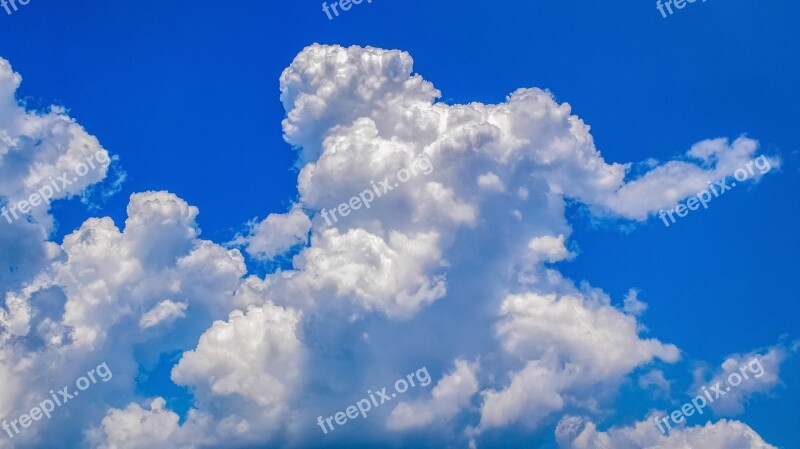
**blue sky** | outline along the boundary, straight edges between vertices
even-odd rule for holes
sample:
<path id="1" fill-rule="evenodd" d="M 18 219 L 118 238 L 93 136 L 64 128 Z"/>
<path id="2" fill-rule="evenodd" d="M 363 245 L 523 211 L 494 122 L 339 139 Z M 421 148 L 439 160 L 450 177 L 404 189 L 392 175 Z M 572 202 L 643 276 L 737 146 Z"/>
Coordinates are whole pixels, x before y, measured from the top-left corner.
<path id="1" fill-rule="evenodd" d="M 791 121 L 800 114 L 798 3 L 697 1 L 663 19 L 653 2 L 477 2 L 373 0 L 328 21 L 318 2 L 52 2 L 33 0 L 9 16 L 0 8 L 0 54 L 22 78 L 15 98 L 31 113 L 58 105 L 116 160 L 98 180 L 88 208 L 75 195 L 31 214 L 30 228 L 0 227 L 0 269 L 14 274 L 0 277 L 5 322 L 18 319 L 8 295 L 22 296 L 34 311 L 52 295 L 58 317 L 65 333 L 102 327 L 97 320 L 107 318 L 108 335 L 85 341 L 73 335 L 54 347 L 28 343 L 45 313 L 33 313 L 26 332 L 6 330 L 2 341 L 8 366 L 29 350 L 35 375 L 3 367 L 0 377 L 15 386 L 0 407 L 10 421 L 54 385 L 65 384 L 108 357 L 117 378 L 79 404 L 0 447 L 111 447 L 188 447 L 229 440 L 240 447 L 409 447 L 580 447 L 557 441 L 557 428 L 567 415 L 595 423 L 600 431 L 623 428 L 690 401 L 699 385 L 695 376 L 716 377 L 724 360 L 763 356 L 777 377 L 742 394 L 742 411 L 720 410 L 687 420 L 690 427 L 726 419 L 744 423 L 775 448 L 800 448 L 800 435 L 793 423 L 800 410 L 797 279 L 800 128 Z M 404 121 L 347 91 L 291 122 L 300 131 L 290 136 L 281 120 L 318 86 L 317 54 L 298 55 L 314 43 L 399 50 L 413 58 L 413 72 L 439 90 L 442 104 L 487 106 L 504 103 L 519 88 L 540 88 L 585 122 L 604 163 L 634 164 L 623 180 L 631 195 L 615 197 L 596 172 L 574 163 L 588 152 L 541 169 L 536 139 L 559 128 L 523 111 L 537 100 L 519 99 L 517 137 L 532 130 L 518 157 L 536 153 L 534 168 L 491 160 L 481 151 L 514 146 L 511 137 L 485 137 L 490 144 L 467 143 L 461 159 L 451 160 L 433 150 L 433 175 L 416 178 L 377 207 L 334 226 L 340 235 L 359 228 L 393 249 L 393 265 L 385 292 L 345 293 L 344 278 L 385 287 L 366 269 L 352 273 L 336 270 L 363 235 L 337 241 L 318 214 L 370 186 L 357 181 L 397 173 L 376 156 L 352 155 L 321 140 L 327 133 L 360 143 L 366 129 L 348 128 L 361 116 L 375 120 L 379 138 L 401 142 L 418 153 L 431 144 L 422 130 L 403 135 Z M 593 288 L 603 290 L 622 319 L 635 321 L 641 340 L 654 339 L 680 350 L 680 361 L 658 352 L 594 380 L 553 381 L 565 404 L 534 420 L 546 380 L 532 378 L 516 414 L 486 398 L 514 391 L 513 378 L 549 356 L 594 372 L 598 361 L 573 347 L 569 336 L 528 324 L 528 311 L 548 307 L 533 299 L 515 316 L 499 314 L 508 296 L 536 292 L 592 299 Z M 92 217 L 110 217 L 121 231 L 135 209 L 142 210 L 141 230 L 120 246 L 133 261 L 116 268 L 127 276 L 133 264 L 149 277 L 120 283 L 108 307 L 85 312 L 89 286 L 66 282 L 86 258 L 98 277 L 117 249 L 93 249 L 81 256 L 63 240 Z M 737 137 L 759 144 L 747 160 L 766 154 L 776 166 L 756 182 L 745 182 L 667 228 L 656 215 L 671 188 L 684 198 L 698 191 L 693 167 L 718 175 L 735 159 Z M 357 402 L 368 388 L 388 384 L 423 366 L 429 367 L 433 384 L 408 392 L 409 410 L 431 419 L 424 424 L 405 422 L 393 405 L 324 435 L 314 421 Z M 240 332 L 238 347 L 257 353 L 252 372 L 216 359 L 214 319 L 239 323 L 229 313 L 255 306 L 242 320 L 265 319 L 265 334 Z M 182 427 L 152 419 L 164 440 L 122 439 L 114 429 L 127 419 L 155 412 L 152 398 L 161 396 Z M 530 179 L 531 202 L 519 224 L 509 218 L 517 203 L 491 196 L 490 180 L 473 190 L 473 177 L 497 173 L 504 193 L 513 198 L 519 180 Z M 28 196 L 18 188 L 35 171 L 13 173 L 0 152 L 0 195 L 6 205 Z M 571 256 L 524 255 L 533 238 L 562 234 Z M 453 189 L 463 208 L 422 201 L 428 179 Z M 697 142 L 727 137 L 718 159 L 692 160 L 686 154 Z M 412 307 L 395 299 L 435 281 L 444 275 L 447 292 L 433 293 Z M 639 387 L 641 377 L 656 370 L 673 383 L 667 397 Z M 686 163 L 639 192 L 634 181 L 670 161 Z M 354 83 L 370 79 L 355 50 L 338 70 L 352 70 Z M 144 312 L 174 310 L 154 331 L 136 325 Z M 623 300 L 633 288 L 649 308 L 642 315 L 623 311 Z M 210 435 L 208 429 L 239 420 L 262 430 Z M 430 398 L 437 383 L 465 393 L 446 405 Z M 317 163 L 304 192 L 298 190 L 302 153 Z M 277 379 L 264 398 L 246 386 L 268 374 Z M 563 214 L 543 206 L 547 191 L 567 198 Z M 291 64 L 297 76 L 281 103 L 281 75 Z M 537 280 L 519 284 L 499 278 L 513 268 Z M 401 97 L 429 103 L 426 93 L 404 85 Z M 513 335 L 525 334 L 531 350 L 508 350 Z M 201 239 L 214 243 L 213 256 L 192 252 Z M 268 327 L 294 322 L 298 331 L 287 336 Z M 248 275 L 257 276 L 260 294 L 245 293 Z M 39 232 L 61 249 L 49 259 Z M 196 260 L 198 275 L 176 262 L 184 256 Z M 617 447 L 674 447 L 624 440 Z M 189 428 L 193 412 L 214 424 Z M 307 142 L 325 148 L 326 164 L 312 148 L 298 148 Z M 399 245 L 391 242 L 392 229 L 412 239 Z M 172 196 L 130 197 L 148 191 L 169 191 Z M 60 360 L 81 348 L 81 363 Z M 204 286 L 208 299 L 189 290 L 191 283 Z M 295 277 L 285 282 L 273 273 L 279 267 Z M 324 266 L 327 250 L 344 258 Z M 453 373 L 475 379 L 474 392 Z M 564 279 L 548 286 L 547 269 Z M 438 232 L 436 244 L 415 233 Z M 116 332 L 126 336 L 112 357 Z M 537 318 L 559 321 L 556 309 Z M 382 74 L 391 78 L 395 67 L 386 62 Z M 151 203 L 165 204 L 159 213 L 147 209 Z M 291 367 L 276 376 L 274 363 Z M 213 382 L 227 375 L 227 388 Z M 35 288 L 37 275 L 49 280 Z"/>

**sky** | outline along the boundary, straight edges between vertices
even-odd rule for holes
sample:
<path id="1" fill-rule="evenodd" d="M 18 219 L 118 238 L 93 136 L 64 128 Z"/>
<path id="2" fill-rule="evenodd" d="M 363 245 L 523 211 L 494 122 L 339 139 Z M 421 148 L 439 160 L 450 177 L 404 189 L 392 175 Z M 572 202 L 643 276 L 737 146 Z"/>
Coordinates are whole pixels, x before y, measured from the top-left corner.
<path id="1" fill-rule="evenodd" d="M 800 113 L 798 3 L 700 0 L 661 14 L 657 2 L 366 0 L 329 16 L 320 2 L 109 2 L 16 2 L 0 8 L 0 251 L 0 448 L 295 448 L 792 449 L 800 447 L 800 377 L 798 311 L 800 128 L 792 122 Z"/>

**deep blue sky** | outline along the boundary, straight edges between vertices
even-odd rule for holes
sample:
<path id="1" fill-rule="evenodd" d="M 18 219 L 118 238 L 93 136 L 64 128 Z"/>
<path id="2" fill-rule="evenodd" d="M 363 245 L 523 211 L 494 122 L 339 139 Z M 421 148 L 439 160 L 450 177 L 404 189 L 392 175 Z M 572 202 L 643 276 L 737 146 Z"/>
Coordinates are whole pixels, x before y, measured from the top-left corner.
<path id="1" fill-rule="evenodd" d="M 581 255 L 561 270 L 578 281 L 586 279 L 618 299 L 631 287 L 639 288 L 650 309 L 644 319 L 652 335 L 686 350 L 686 357 L 717 364 L 728 354 L 774 344 L 783 334 L 798 338 L 798 266 L 800 217 L 798 163 L 800 80 L 800 3 L 788 0 L 696 2 L 664 20 L 651 1 L 606 2 L 579 0 L 416 1 L 376 0 L 356 6 L 332 22 L 322 13 L 319 1 L 227 2 L 176 0 L 167 2 L 34 0 L 9 17 L 0 9 L 0 52 L 24 78 L 20 93 L 31 107 L 60 103 L 113 154 L 119 155 L 129 179 L 101 211 L 121 225 L 131 192 L 168 189 L 199 208 L 203 236 L 218 242 L 230 240 L 248 219 L 286 210 L 296 193 L 293 150 L 282 140 L 278 77 L 301 49 L 312 43 L 368 45 L 406 50 L 415 58 L 415 71 L 436 85 L 446 102 L 499 102 L 520 86 L 548 89 L 590 125 L 598 147 L 608 162 L 638 162 L 650 158 L 665 160 L 685 152 L 695 142 L 706 138 L 747 136 L 760 140 L 763 152 L 780 155 L 784 167 L 755 186 L 741 186 L 668 229 L 655 219 L 624 233 L 615 225 L 595 226 L 575 215 L 575 235 Z M 793 359 L 782 375 L 786 385 L 774 399 L 757 401 L 742 418 L 771 443 L 787 448 L 800 447 L 795 420 L 800 414 L 800 365 Z M 58 240 L 94 213 L 83 208 L 57 208 Z"/>

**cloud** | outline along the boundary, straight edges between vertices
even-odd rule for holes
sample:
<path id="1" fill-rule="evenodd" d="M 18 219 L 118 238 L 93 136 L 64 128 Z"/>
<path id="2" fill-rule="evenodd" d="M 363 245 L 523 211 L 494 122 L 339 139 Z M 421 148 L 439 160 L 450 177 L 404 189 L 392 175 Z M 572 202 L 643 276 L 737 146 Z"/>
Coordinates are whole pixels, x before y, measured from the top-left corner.
<path id="1" fill-rule="evenodd" d="M 565 240 L 565 236 L 562 234 L 557 236 L 543 236 L 532 239 L 528 244 L 528 246 L 532 251 L 536 260 L 543 260 L 549 262 L 555 262 L 567 259 L 575 256 L 567 250 L 564 244 Z"/>
<path id="2" fill-rule="evenodd" d="M 257 259 L 269 260 L 287 251 L 297 245 L 305 243 L 312 225 L 310 220 L 299 206 L 294 206 L 291 211 L 285 214 L 269 214 L 266 219 L 252 228 L 249 236 L 238 239 L 234 243 L 245 244 L 247 253 Z"/>
<path id="3" fill-rule="evenodd" d="M 137 404 L 131 404 L 123 410 L 115 409 L 110 411 L 108 415 L 102 420 L 102 429 L 107 439 L 107 443 L 98 446 L 102 449 L 144 449 L 158 444 L 160 448 L 178 429 L 179 415 L 163 409 L 166 401 L 162 398 L 155 398 L 150 404 L 150 410 L 146 410 Z"/>
<path id="4" fill-rule="evenodd" d="M 665 378 L 663 371 L 659 370 L 652 370 L 639 377 L 638 382 L 639 387 L 644 390 L 652 390 L 654 395 L 658 397 L 670 398 L 671 390 L 671 382 Z"/>
<path id="5" fill-rule="evenodd" d="M 393 232 L 434 231 L 448 237 L 465 228 L 504 230 L 507 235 L 526 236 L 534 256 L 509 250 L 496 262 L 516 267 L 525 285 L 539 285 L 540 292 L 527 292 L 505 298 L 501 307 L 498 337 L 505 352 L 526 361 L 522 369 L 511 370 L 510 382 L 499 389 L 484 389 L 480 429 L 503 426 L 523 419 L 535 427 L 552 413 L 566 407 L 594 408 L 598 401 L 608 398 L 629 373 L 657 358 L 673 363 L 679 359 L 677 347 L 637 336 L 642 327 L 634 317 L 644 312 L 644 304 L 629 294 L 624 312 L 611 307 L 600 295 L 566 292 L 569 283 L 554 271 L 541 269 L 541 263 L 562 260 L 571 256 L 564 246 L 569 227 L 562 227 L 564 200 L 575 199 L 596 211 L 642 221 L 656 211 L 706 187 L 706 182 L 725 176 L 756 157 L 757 142 L 749 138 L 705 140 L 692 147 L 682 160 L 653 165 L 642 175 L 629 180 L 632 164 L 605 163 L 587 128 L 567 104 L 557 104 L 549 93 L 538 89 L 519 89 L 500 104 L 444 105 L 433 101 L 440 93 L 411 71 L 411 59 L 402 53 L 366 48 L 315 45 L 304 50 L 284 73 L 281 84 L 287 116 L 283 126 L 287 141 L 300 147 L 299 201 L 312 211 L 338 203 L 424 154 L 437 169 L 428 177 L 416 179 L 371 206 L 340 220 L 334 227 L 352 233 L 362 229 L 379 238 Z M 434 244 L 448 266 L 456 261 L 459 245 L 483 243 L 439 237 Z M 326 232 L 316 217 L 308 255 L 323 245 Z M 319 266 L 296 264 L 292 277 L 319 276 Z M 436 202 L 429 193 L 432 187 L 447 193 L 448 207 Z M 303 294 L 285 295 L 307 303 L 307 293 L 317 297 L 319 290 L 304 289 Z M 514 221 L 527 216 L 536 217 L 538 226 L 517 225 Z M 367 278 L 347 273 L 348 285 Z M 407 316 L 420 310 L 416 307 L 388 316 Z M 494 236 L 470 233 L 471 238 L 485 239 Z M 600 385 L 601 395 L 588 393 Z M 338 265 L 347 266 L 346 257 Z"/>
<path id="6" fill-rule="evenodd" d="M 51 106 L 45 111 L 28 111 L 17 98 L 17 91 L 22 81 L 21 75 L 15 72 L 7 60 L 0 58 L 0 211 L 3 215 L 0 219 L 0 292 L 8 291 L 30 281 L 55 255 L 54 245 L 46 239 L 54 227 L 53 219 L 49 214 L 50 202 L 79 195 L 106 177 L 109 166 L 100 162 L 109 160 L 110 156 L 95 138 L 66 113 L 63 107 Z M 83 172 L 83 167 L 87 170 L 81 177 L 76 174 Z M 22 201 L 28 202 L 27 206 L 19 206 Z M 43 196 L 49 196 L 49 200 L 42 200 Z"/>
<path id="7" fill-rule="evenodd" d="M 211 423 L 210 418 L 191 409 L 184 423 L 179 425 L 180 416 L 165 408 L 166 402 L 163 398 L 157 397 L 149 401 L 149 410 L 134 402 L 123 409 L 112 408 L 102 420 L 100 426 L 89 429 L 86 433 L 87 439 L 97 449 L 145 449 L 156 447 L 163 449 L 193 449 L 212 444 L 212 440 L 204 436 Z"/>
<path id="8" fill-rule="evenodd" d="M 700 393 L 700 383 L 710 388 L 718 383 L 722 386 L 730 385 L 730 391 L 723 391 L 723 396 L 708 404 L 716 414 L 722 416 L 735 416 L 744 412 L 746 402 L 756 394 L 765 394 L 781 383 L 780 374 L 781 364 L 787 359 L 788 351 L 782 343 L 762 351 L 755 351 L 744 354 L 734 354 L 727 357 L 711 379 L 703 380 L 703 372 L 697 373 L 701 378 L 697 380 L 694 390 Z"/>
<path id="9" fill-rule="evenodd" d="M 674 207 L 678 201 L 707 189 L 712 184 L 720 179 L 733 176 L 736 170 L 754 164 L 757 158 L 758 142 L 746 137 L 740 137 L 731 142 L 725 138 L 708 139 L 697 143 L 685 154 L 689 161 L 671 161 L 655 167 L 640 177 L 620 186 L 615 194 L 602 199 L 603 206 L 622 216 L 635 219 L 643 219 L 655 209 Z M 764 158 L 772 169 L 780 167 L 780 160 L 775 157 Z M 754 170 L 753 180 L 759 180 L 763 174 Z"/>
<path id="10" fill-rule="evenodd" d="M 298 150 L 298 203 L 287 213 L 271 213 L 238 241 L 256 259 L 270 259 L 298 246 L 289 267 L 261 276 L 249 275 L 241 252 L 199 237 L 198 209 L 170 192 L 148 191 L 131 195 L 123 228 L 108 217 L 90 218 L 58 244 L 47 240 L 46 217 L 13 224 L 14 239 L 0 239 L 13 253 L 7 259 L 19 273 L 1 279 L 5 303 L 0 312 L 0 379 L 13 387 L 0 396 L 0 412 L 5 417 L 36 402 L 37 384 L 67 384 L 99 359 L 107 360 L 116 376 L 95 399 L 76 404 L 64 421 L 51 421 L 21 438 L 20 447 L 35 447 L 38 438 L 64 434 L 64 441 L 78 441 L 84 428 L 98 447 L 245 447 L 290 441 L 299 447 L 315 444 L 308 431 L 318 415 L 351 402 L 381 377 L 421 365 L 421 359 L 456 361 L 429 396 L 399 404 L 386 425 L 393 430 L 476 426 L 473 435 L 522 422 L 537 430 L 568 413 L 597 413 L 612 401 L 621 382 L 656 359 L 676 363 L 680 353 L 675 346 L 642 335 L 641 303 L 629 297 L 622 310 L 612 306 L 607 294 L 585 282 L 577 286 L 549 264 L 575 257 L 565 246 L 572 232 L 565 214 L 567 201 L 577 201 L 599 214 L 640 221 L 756 157 L 758 142 L 748 139 L 702 141 L 678 160 L 652 165 L 635 179 L 629 163 L 605 162 L 586 124 L 544 89 L 518 89 L 499 104 L 446 105 L 435 101 L 440 92 L 414 71 L 407 52 L 369 48 L 313 45 L 299 53 L 280 78 L 284 139 Z M 22 199 L 50 171 L 73 167 L 86 149 L 100 146 L 60 111 L 33 116 L 6 102 L 18 83 L 13 72 L 0 70 L 1 128 L 10 137 L 0 151 L 2 159 L 27 144 L 23 166 L 52 167 L 29 178 L 0 178 L 0 196 Z M 170 379 L 190 389 L 194 406 L 181 421 L 162 398 L 140 398 L 136 377 L 164 354 L 182 353 Z M 408 168 L 423 158 L 433 170 L 398 185 L 366 206 L 327 226 L 321 214 Z M 30 135 L 14 144 L 15 123 L 28 121 L 52 144 L 40 149 Z M 747 436 L 743 423 L 716 423 L 735 439 Z M 474 397 L 480 400 L 480 415 L 466 413 Z M 687 429 L 686 438 L 712 438 L 702 431 Z M 20 266 L 22 250 L 29 247 L 31 262 Z M 386 435 L 373 433 L 364 437 L 382 442 Z M 490 360 L 479 367 L 464 360 Z"/>
<path id="11" fill-rule="evenodd" d="M 604 432 L 599 432 L 593 422 L 574 416 L 567 416 L 560 421 L 556 430 L 556 436 L 560 449 L 679 449 L 692 448 L 715 449 L 776 449 L 775 447 L 764 442 L 762 438 L 748 426 L 738 421 L 721 420 L 714 423 L 709 422 L 703 426 L 688 427 L 672 430 L 667 437 L 660 433 L 649 419 L 636 423 L 629 427 L 616 427 Z"/>
<path id="12" fill-rule="evenodd" d="M 496 174 L 491 172 L 486 172 L 488 173 L 478 176 L 478 185 L 486 190 L 500 192 L 504 191 L 504 187 L 501 180 Z"/>
<path id="13" fill-rule="evenodd" d="M 647 309 L 648 305 L 638 299 L 638 291 L 634 289 L 630 289 L 624 299 L 623 306 L 623 310 L 627 313 L 636 316 L 643 314 Z"/>
<path id="14" fill-rule="evenodd" d="M 427 274 L 426 270 L 440 268 L 441 257 L 437 244 L 440 237 L 435 233 L 422 233 L 414 235 L 406 235 L 399 232 L 391 232 L 386 239 L 362 229 L 353 229 L 341 234 L 338 229 L 330 229 L 312 237 L 311 245 L 294 258 L 294 270 L 277 273 L 266 278 L 261 289 L 267 293 L 263 298 L 258 297 L 257 302 L 266 299 L 312 310 L 330 306 L 335 301 L 353 311 L 379 311 L 393 317 L 406 317 L 418 311 L 420 307 L 442 297 L 445 292 L 443 276 L 436 274 Z M 248 305 L 239 301 L 240 306 Z"/>
<path id="15" fill-rule="evenodd" d="M 297 312 L 270 305 L 251 307 L 245 312 L 236 310 L 231 313 L 227 322 L 217 321 L 201 337 L 196 349 L 185 353 L 172 372 L 172 378 L 178 385 L 190 385 L 201 389 L 203 395 L 228 395 L 235 394 L 252 401 L 262 407 L 274 409 L 276 416 L 287 407 L 286 402 L 291 392 L 291 388 L 298 380 L 301 372 L 303 357 L 302 345 L 296 333 L 300 316 Z"/>
<path id="16" fill-rule="evenodd" d="M 529 426 L 534 427 L 541 425 L 542 421 L 552 413 L 563 408 L 566 404 L 562 392 L 571 382 L 566 378 L 571 374 L 567 372 L 561 372 L 543 362 L 537 361 L 530 361 L 522 370 L 512 373 L 510 384 L 501 391 L 489 390 L 482 392 L 484 400 L 481 409 L 481 419 L 479 430 L 483 430 L 498 427 L 503 427 L 516 422 L 521 419 Z"/>
<path id="17" fill-rule="evenodd" d="M 640 364 L 657 357 L 669 362 L 675 362 L 680 357 L 677 348 L 652 339 L 639 339 L 636 320 L 607 304 L 578 294 L 561 296 L 554 294 L 545 295 L 528 293 L 523 295 L 513 295 L 506 298 L 501 307 L 501 321 L 498 325 L 497 332 L 506 352 L 526 358 L 566 358 L 582 365 L 602 376 L 611 376 L 627 372 Z"/>
<path id="18" fill-rule="evenodd" d="M 185 312 L 187 307 L 187 303 L 175 303 L 169 300 L 164 300 L 143 315 L 139 323 L 140 327 L 144 329 L 152 327 L 162 323 L 170 323 L 181 317 L 185 316 Z"/>
<path id="19" fill-rule="evenodd" d="M 483 392 L 484 402 L 482 406 L 480 430 L 505 426 L 521 420 L 532 427 L 538 427 L 552 413 L 563 409 L 568 405 L 591 408 L 596 398 L 601 398 L 604 390 L 615 387 L 632 370 L 657 358 L 673 363 L 680 357 L 677 348 L 652 339 L 647 340 L 639 339 L 636 320 L 603 302 L 577 294 L 564 296 L 529 293 L 507 297 L 501 307 L 501 319 L 496 332 L 505 352 L 528 361 L 522 370 L 512 373 L 510 384 L 502 390 L 487 390 Z M 580 401 L 571 400 L 580 396 Z"/>
<path id="20" fill-rule="evenodd" d="M 464 360 L 455 360 L 455 370 L 442 378 L 432 390 L 430 399 L 425 399 L 414 402 L 404 402 L 397 405 L 392 411 L 386 426 L 391 430 L 400 431 L 429 426 L 449 420 L 456 416 L 464 407 L 468 406 L 472 397 L 478 390 L 478 381 L 476 377 L 478 363 L 470 363 Z"/>
<path id="21" fill-rule="evenodd" d="M 5 309 L 0 311 L 4 327 L 0 333 L 0 374 L 7 376 L 5 384 L 16 386 L 0 395 L 0 414 L 8 420 L 40 403 L 47 389 L 71 384 L 101 359 L 114 371 L 114 380 L 95 388 L 97 395 L 69 403 L 69 414 L 38 423 L 38 427 L 14 438 L 18 447 L 36 447 L 41 436 L 57 431 L 67 442 L 79 437 L 82 427 L 103 417 L 105 401 L 136 400 L 134 382 L 142 361 L 176 349 L 189 349 L 213 318 L 223 317 L 230 311 L 233 294 L 245 272 L 244 261 L 239 252 L 199 239 L 195 219 L 198 210 L 168 192 L 148 192 L 131 196 L 125 228 L 121 232 L 109 217 L 89 219 L 54 248 L 53 261 L 22 289 L 6 293 Z M 180 315 L 185 315 L 183 326 L 176 328 L 171 322 Z M 142 324 L 156 324 L 145 333 L 140 332 Z"/>
<path id="22" fill-rule="evenodd" d="M 344 123 L 349 124 L 357 118 L 368 117 L 375 104 L 394 105 L 394 109 L 399 112 L 416 104 L 426 105 L 440 93 L 418 75 L 411 76 L 413 61 L 407 53 L 399 51 L 390 51 L 369 47 L 365 48 L 313 45 L 302 51 L 280 77 L 281 100 L 288 115 L 283 122 L 284 135 L 288 143 L 302 148 L 301 162 L 314 160 L 319 156 L 321 139 L 331 128 Z M 400 114 L 386 119 L 401 119 Z"/>

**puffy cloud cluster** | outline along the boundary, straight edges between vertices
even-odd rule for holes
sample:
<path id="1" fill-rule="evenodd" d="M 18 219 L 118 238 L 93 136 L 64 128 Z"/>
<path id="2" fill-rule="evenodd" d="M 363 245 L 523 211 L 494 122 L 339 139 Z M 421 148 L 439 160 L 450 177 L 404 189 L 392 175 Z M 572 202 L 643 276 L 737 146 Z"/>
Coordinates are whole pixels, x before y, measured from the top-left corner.
<path id="1" fill-rule="evenodd" d="M 574 416 L 567 416 L 560 421 L 556 430 L 557 440 L 561 449 L 679 449 L 692 448 L 715 449 L 777 449 L 764 441 L 761 437 L 747 425 L 738 421 L 721 420 L 715 423 L 707 423 L 703 426 L 686 427 L 674 430 L 667 436 L 661 434 L 649 419 L 636 423 L 629 427 L 612 428 L 606 432 L 600 432 L 593 422 Z"/>
<path id="2" fill-rule="evenodd" d="M 103 420 L 101 424 L 108 438 L 108 442 L 97 446 L 102 449 L 142 449 L 156 446 L 161 447 L 179 430 L 179 415 L 164 409 L 165 403 L 164 398 L 156 398 L 150 402 L 150 410 L 146 410 L 138 404 L 131 404 L 123 410 L 112 409 Z"/>
<path id="3" fill-rule="evenodd" d="M 636 319 L 605 303 L 592 300 L 581 295 L 568 295 L 559 297 L 555 294 L 545 295 L 529 293 L 522 295 L 514 295 L 506 298 L 501 307 L 501 321 L 498 326 L 498 335 L 503 343 L 503 347 L 508 353 L 530 359 L 552 359 L 568 354 L 571 361 L 584 365 L 590 372 L 595 371 L 600 376 L 612 376 L 628 370 L 654 357 L 673 362 L 679 358 L 678 349 L 672 345 L 666 345 L 654 339 L 643 340 L 639 338 Z"/>
<path id="4" fill-rule="evenodd" d="M 577 294 L 564 296 L 529 293 L 507 297 L 501 307 L 501 318 L 497 331 L 504 350 L 509 354 L 528 361 L 522 370 L 512 374 L 510 383 L 503 391 L 485 390 L 481 419 L 481 428 L 489 428 L 503 426 L 521 419 L 536 427 L 547 416 L 573 402 L 575 406 L 585 406 L 605 387 L 614 387 L 635 368 L 657 358 L 674 363 L 679 357 L 678 348 L 652 339 L 639 339 L 636 319 L 605 303 Z"/>
<path id="5" fill-rule="evenodd" d="M 186 352 L 173 370 L 172 377 L 175 382 L 182 385 L 199 385 L 209 391 L 204 394 L 221 395 L 237 394 L 252 400 L 262 407 L 274 407 L 278 413 L 286 408 L 287 394 L 299 378 L 302 359 L 302 344 L 296 335 L 299 315 L 293 311 L 270 305 L 251 307 L 246 313 L 236 310 L 232 312 L 227 322 L 217 321 L 201 337 L 196 350 Z"/>
<path id="6" fill-rule="evenodd" d="M 666 162 L 633 179 L 631 165 L 605 162 L 586 125 L 543 89 L 519 89 L 500 104 L 447 105 L 435 101 L 440 93 L 414 70 L 408 53 L 371 48 L 313 45 L 302 51 L 280 77 L 281 99 L 286 110 L 283 128 L 286 141 L 298 149 L 298 203 L 285 213 L 271 213 L 237 240 L 254 259 L 268 260 L 295 249 L 290 268 L 250 277 L 240 252 L 199 238 L 196 208 L 167 191 L 132 194 L 123 230 L 109 218 L 91 218 L 58 245 L 38 236 L 42 262 L 5 294 L 0 359 L 0 379 L 24 392 L 43 378 L 68 379 L 90 361 L 104 356 L 115 370 L 114 407 L 88 407 L 83 411 L 92 445 L 104 448 L 187 448 L 256 446 L 282 438 L 304 444 L 318 415 L 364 393 L 378 375 L 402 372 L 401 363 L 417 356 L 401 343 L 413 339 L 408 330 L 441 323 L 442 313 L 454 322 L 489 324 L 484 335 L 478 326 L 441 327 L 454 334 L 437 354 L 456 365 L 440 378 L 428 397 L 409 398 L 392 409 L 385 424 L 397 433 L 451 425 L 478 439 L 486 431 L 520 423 L 538 430 L 569 412 L 594 413 L 609 402 L 627 376 L 657 359 L 672 364 L 680 358 L 677 347 L 643 335 L 639 315 L 647 308 L 632 293 L 618 309 L 602 291 L 565 279 L 553 265 L 576 256 L 568 249 L 571 230 L 564 214 L 566 201 L 575 199 L 598 213 L 639 220 L 705 187 L 706 181 L 725 176 L 755 157 L 757 142 L 748 138 L 707 140 L 691 147 L 684 160 Z M 171 381 L 189 388 L 195 400 L 183 423 L 164 398 L 144 399 L 133 392 L 138 367 L 173 351 L 183 353 L 171 372 Z M 703 428 L 686 429 L 669 437 L 672 443 L 757 441 L 761 439 L 743 424 L 723 421 Z M 597 432 L 593 425 L 562 420 L 557 438 L 564 447 L 591 447 L 627 437 L 624 431 Z M 376 200 L 329 225 L 318 215 L 370 189 Z M 6 416 L 19 404 L 31 404 L 35 397 L 6 392 L 0 398 L 0 412 Z M 424 157 L 433 170 L 393 185 L 396 175 Z M 466 336 L 481 342 L 473 347 L 457 347 Z M 394 358 L 381 356 L 381 347 L 392 347 Z M 61 143 L 60 150 L 68 154 L 72 144 Z M 35 144 L 23 153 L 36 154 Z"/>
<path id="7" fill-rule="evenodd" d="M 113 381 L 94 388 L 116 399 L 135 398 L 133 387 L 138 368 L 134 354 L 154 359 L 160 353 L 189 348 L 213 319 L 223 317 L 231 310 L 233 295 L 245 271 L 244 261 L 240 253 L 197 238 L 196 209 L 174 195 L 164 192 L 147 192 L 131 196 L 125 228 L 121 232 L 110 218 L 89 219 L 79 229 L 65 237 L 51 263 L 22 290 L 6 293 L 6 308 L 0 312 L 5 325 L 0 336 L 2 369 L 17 388 L 5 390 L 0 400 L 0 412 L 10 419 L 13 412 L 21 413 L 41 401 L 43 386 L 67 385 L 100 360 L 105 360 L 116 375 Z M 92 421 L 103 411 L 90 402 L 76 401 L 69 404 L 71 414 Z M 19 447 L 35 446 L 38 434 L 29 431 L 15 438 Z M 48 426 L 64 426 L 54 419 L 40 424 L 45 432 Z M 181 327 L 175 326 L 178 319 L 186 321 Z"/>
<path id="8" fill-rule="evenodd" d="M 344 233 L 334 228 L 312 237 L 312 244 L 294 258 L 294 270 L 273 274 L 262 281 L 251 279 L 254 284 L 264 284 L 256 288 L 264 293 L 260 295 L 242 295 L 237 303 L 241 306 L 268 299 L 280 304 L 295 305 L 312 309 L 325 306 L 332 301 L 343 302 L 347 308 L 354 306 L 358 310 L 377 310 L 391 316 L 407 316 L 416 311 L 419 307 L 443 296 L 445 292 L 443 277 L 435 274 L 426 275 L 426 270 L 438 268 L 441 263 L 441 255 L 438 246 L 439 236 L 433 232 L 408 235 L 393 231 L 384 239 L 363 229 L 351 229 Z"/>

